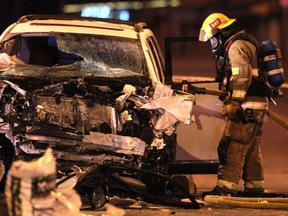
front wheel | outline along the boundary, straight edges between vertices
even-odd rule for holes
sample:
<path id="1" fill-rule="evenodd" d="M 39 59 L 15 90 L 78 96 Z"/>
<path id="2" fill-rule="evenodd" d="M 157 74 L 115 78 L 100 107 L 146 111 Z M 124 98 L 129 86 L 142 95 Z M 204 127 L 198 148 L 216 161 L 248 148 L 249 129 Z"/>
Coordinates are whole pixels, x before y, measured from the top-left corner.
<path id="1" fill-rule="evenodd" d="M 108 201 L 107 196 L 107 191 L 108 190 L 104 189 L 103 185 L 100 185 L 95 188 L 94 189 L 92 193 L 88 195 L 88 199 L 91 207 L 93 209 L 98 209 L 104 206 L 107 201 Z"/>

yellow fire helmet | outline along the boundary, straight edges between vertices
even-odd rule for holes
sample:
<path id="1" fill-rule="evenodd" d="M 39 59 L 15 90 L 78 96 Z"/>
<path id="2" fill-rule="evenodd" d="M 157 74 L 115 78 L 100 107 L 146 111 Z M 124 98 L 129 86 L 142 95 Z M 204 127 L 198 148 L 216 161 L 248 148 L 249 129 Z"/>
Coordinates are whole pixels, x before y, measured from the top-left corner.
<path id="1" fill-rule="evenodd" d="M 201 41 L 205 42 L 212 38 L 218 31 L 216 29 L 221 30 L 229 26 L 237 20 L 234 18 L 231 19 L 221 13 L 212 13 L 214 14 L 210 14 L 204 21 L 200 30 L 199 37 L 199 41 Z"/>

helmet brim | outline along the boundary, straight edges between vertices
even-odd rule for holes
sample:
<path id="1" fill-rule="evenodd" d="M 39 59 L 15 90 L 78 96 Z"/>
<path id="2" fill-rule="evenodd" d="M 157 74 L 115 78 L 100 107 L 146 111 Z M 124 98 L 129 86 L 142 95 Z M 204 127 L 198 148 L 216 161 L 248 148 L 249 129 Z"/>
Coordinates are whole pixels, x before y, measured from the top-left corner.
<path id="1" fill-rule="evenodd" d="M 211 38 L 212 38 L 213 35 L 212 34 L 210 35 L 207 34 L 205 30 L 201 29 L 200 30 L 199 37 L 199 41 L 205 42 L 209 40 Z"/>

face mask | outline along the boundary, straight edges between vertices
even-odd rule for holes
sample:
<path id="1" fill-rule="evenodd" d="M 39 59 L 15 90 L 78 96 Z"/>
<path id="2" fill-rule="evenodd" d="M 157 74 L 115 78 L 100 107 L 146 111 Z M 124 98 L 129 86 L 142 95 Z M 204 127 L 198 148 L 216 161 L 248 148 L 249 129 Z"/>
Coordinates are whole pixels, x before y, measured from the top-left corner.
<path id="1" fill-rule="evenodd" d="M 218 46 L 218 42 L 219 43 L 217 38 L 216 37 L 212 37 L 210 40 L 211 45 L 212 49 L 212 50 L 216 48 Z"/>
<path id="2" fill-rule="evenodd" d="M 222 82 L 223 79 L 225 75 L 226 63 L 225 52 L 225 48 L 223 43 L 222 42 L 222 38 L 220 34 L 219 33 L 216 37 L 212 37 L 210 40 L 211 45 L 212 49 L 212 54 L 215 60 L 216 72 L 216 81 Z"/>
<path id="3" fill-rule="evenodd" d="M 224 44 L 222 42 L 221 35 L 218 35 L 218 37 L 212 37 L 210 40 L 211 45 L 212 49 L 212 53 L 213 57 L 217 59 L 218 58 L 221 56 L 223 57 L 225 52 Z"/>

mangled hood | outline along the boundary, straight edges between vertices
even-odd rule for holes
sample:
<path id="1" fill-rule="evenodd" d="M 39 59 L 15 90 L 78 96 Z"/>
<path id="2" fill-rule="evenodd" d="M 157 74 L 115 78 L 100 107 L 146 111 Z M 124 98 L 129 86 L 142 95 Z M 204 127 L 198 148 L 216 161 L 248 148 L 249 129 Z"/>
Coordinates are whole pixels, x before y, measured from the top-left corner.
<path id="1" fill-rule="evenodd" d="M 31 65 L 17 65 L 13 66 L 6 70 L 1 73 L 1 76 L 15 76 L 31 78 L 46 79 L 48 80 L 53 78 L 61 80 L 66 79 L 80 77 L 105 77 L 116 78 L 136 76 L 143 76 L 138 73 L 133 72 L 129 70 L 121 68 L 106 68 L 94 62 L 88 62 L 84 61 L 77 62 L 70 65 L 50 67 L 49 68 L 41 66 Z"/>
<path id="2" fill-rule="evenodd" d="M 46 67 L 26 64 L 20 65 L 13 65 L 6 69 L 0 72 L 0 79 L 3 78 L 6 80 L 11 80 L 24 89 L 37 90 L 37 88 L 40 92 L 42 88 L 48 89 L 52 86 L 63 85 L 74 82 L 76 80 L 85 80 L 87 91 L 89 91 L 89 84 L 91 89 L 95 89 L 95 86 L 104 86 L 111 89 L 111 91 L 121 91 L 126 83 L 131 85 L 144 87 L 151 84 L 149 78 L 145 76 L 124 69 L 116 68 L 111 68 L 104 71 L 102 70 L 98 70 L 92 63 L 81 61 L 69 65 L 50 67 Z"/>

